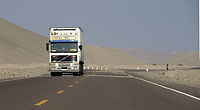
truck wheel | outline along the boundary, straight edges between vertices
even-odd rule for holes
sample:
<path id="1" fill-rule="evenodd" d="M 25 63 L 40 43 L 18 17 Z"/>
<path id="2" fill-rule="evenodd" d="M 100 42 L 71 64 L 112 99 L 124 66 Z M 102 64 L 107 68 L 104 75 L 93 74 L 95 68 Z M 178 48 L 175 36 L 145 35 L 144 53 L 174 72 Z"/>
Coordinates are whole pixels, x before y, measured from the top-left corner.
<path id="1" fill-rule="evenodd" d="M 85 74 L 83 72 L 84 70 L 83 65 L 82 63 L 80 71 L 80 75 L 81 75 Z"/>

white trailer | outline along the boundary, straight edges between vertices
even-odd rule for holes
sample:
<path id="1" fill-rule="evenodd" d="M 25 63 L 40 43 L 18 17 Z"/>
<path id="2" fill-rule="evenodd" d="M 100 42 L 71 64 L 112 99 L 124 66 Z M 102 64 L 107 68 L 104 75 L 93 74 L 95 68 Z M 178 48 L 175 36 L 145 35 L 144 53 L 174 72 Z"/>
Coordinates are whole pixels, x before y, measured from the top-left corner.
<path id="1" fill-rule="evenodd" d="M 83 30 L 79 27 L 52 27 L 48 30 L 50 30 L 50 38 L 49 43 L 46 44 L 46 49 L 49 53 L 49 70 L 51 74 L 51 76 L 61 75 L 64 73 L 73 73 L 73 75 L 83 75 L 83 67 L 84 62 L 83 49 Z"/>

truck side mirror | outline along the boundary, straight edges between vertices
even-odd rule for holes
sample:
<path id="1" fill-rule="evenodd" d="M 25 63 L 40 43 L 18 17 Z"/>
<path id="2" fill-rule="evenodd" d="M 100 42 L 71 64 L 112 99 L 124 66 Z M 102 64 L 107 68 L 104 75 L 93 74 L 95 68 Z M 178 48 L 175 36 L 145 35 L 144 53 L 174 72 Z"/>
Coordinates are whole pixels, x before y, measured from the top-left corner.
<path id="1" fill-rule="evenodd" d="M 82 50 L 82 45 L 81 46 L 80 44 L 79 49 Z"/>
<path id="2" fill-rule="evenodd" d="M 50 50 L 49 49 L 49 43 L 46 43 L 46 51 Z"/>

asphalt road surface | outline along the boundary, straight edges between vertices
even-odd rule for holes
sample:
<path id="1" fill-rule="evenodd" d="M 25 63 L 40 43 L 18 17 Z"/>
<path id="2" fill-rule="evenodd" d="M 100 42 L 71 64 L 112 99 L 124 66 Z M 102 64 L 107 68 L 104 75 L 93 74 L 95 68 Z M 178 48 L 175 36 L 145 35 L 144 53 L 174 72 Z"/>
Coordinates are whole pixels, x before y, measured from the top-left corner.
<path id="1" fill-rule="evenodd" d="M 192 98 L 160 87 L 137 79 L 133 78 L 128 75 L 121 72 L 91 72 L 87 71 L 84 76 L 79 76 L 65 75 L 61 77 L 50 77 L 49 75 L 33 78 L 18 80 L 4 82 L 0 82 L 0 110 L 200 110 L 200 101 Z"/>

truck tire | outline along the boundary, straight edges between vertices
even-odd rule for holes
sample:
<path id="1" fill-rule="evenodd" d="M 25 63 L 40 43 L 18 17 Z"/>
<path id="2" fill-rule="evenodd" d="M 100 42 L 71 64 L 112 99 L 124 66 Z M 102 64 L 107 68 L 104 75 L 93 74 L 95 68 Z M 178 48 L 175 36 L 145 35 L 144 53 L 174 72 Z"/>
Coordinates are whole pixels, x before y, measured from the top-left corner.
<path id="1" fill-rule="evenodd" d="M 84 71 L 83 64 L 81 64 L 80 69 L 80 74 L 81 76 L 85 73 L 82 72 Z"/>

